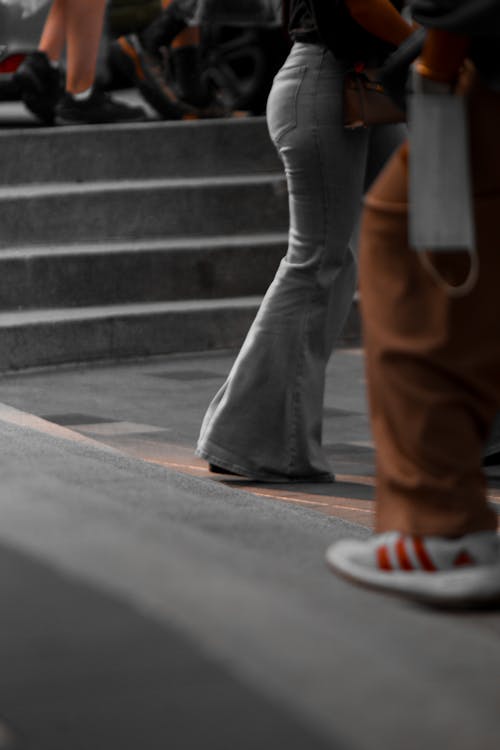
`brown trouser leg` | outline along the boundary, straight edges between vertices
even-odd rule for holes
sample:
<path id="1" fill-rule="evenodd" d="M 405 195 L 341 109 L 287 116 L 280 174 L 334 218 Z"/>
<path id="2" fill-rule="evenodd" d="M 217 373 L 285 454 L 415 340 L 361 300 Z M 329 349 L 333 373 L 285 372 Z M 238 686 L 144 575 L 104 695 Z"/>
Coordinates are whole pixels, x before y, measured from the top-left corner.
<path id="1" fill-rule="evenodd" d="M 500 130 L 500 96 L 475 86 L 471 96 L 471 132 L 480 278 L 474 290 L 463 298 L 451 298 L 430 276 L 421 263 L 417 253 L 407 246 L 407 163 L 405 146 L 394 157 L 369 194 L 363 220 L 360 279 L 372 424 L 377 451 L 377 531 L 398 530 L 408 533 L 453 536 L 475 531 L 496 528 L 496 515 L 486 503 L 485 483 L 481 470 L 481 454 L 500 401 L 500 148 L 497 141 Z M 462 254 L 440 255 L 434 262 L 443 274 L 458 282 L 467 275 L 468 259 Z"/>

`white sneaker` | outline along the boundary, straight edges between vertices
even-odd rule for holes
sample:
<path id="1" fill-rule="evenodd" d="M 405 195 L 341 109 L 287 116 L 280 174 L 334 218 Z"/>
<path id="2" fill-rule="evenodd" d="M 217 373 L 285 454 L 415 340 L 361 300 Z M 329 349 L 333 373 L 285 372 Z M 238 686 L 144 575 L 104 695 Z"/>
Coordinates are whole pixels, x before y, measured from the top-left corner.
<path id="1" fill-rule="evenodd" d="M 500 538 L 493 530 L 464 535 L 455 539 L 428 536 L 424 537 L 405 535 L 398 532 L 388 532 L 374 536 L 366 540 L 342 540 L 329 547 L 326 553 L 326 562 L 332 570 L 357 583 L 433 604 L 444 606 L 462 606 L 500 602 Z"/>

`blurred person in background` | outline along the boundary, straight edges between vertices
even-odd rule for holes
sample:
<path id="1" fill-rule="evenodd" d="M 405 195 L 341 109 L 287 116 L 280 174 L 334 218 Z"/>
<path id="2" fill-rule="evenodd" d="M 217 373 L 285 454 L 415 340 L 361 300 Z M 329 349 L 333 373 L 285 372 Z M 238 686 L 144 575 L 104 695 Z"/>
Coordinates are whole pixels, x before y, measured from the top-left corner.
<path id="1" fill-rule="evenodd" d="M 200 27 L 195 21 L 203 10 L 204 0 L 162 0 L 162 12 L 148 27 L 136 34 L 129 34 L 118 38 L 118 45 L 131 62 L 130 73 L 133 81 L 149 104 L 165 119 L 178 119 L 188 116 L 212 116 L 223 113 L 213 107 L 212 98 L 203 80 L 200 44 Z M 168 79 L 166 54 L 168 54 L 168 65 L 173 71 L 173 75 Z"/>
<path id="2" fill-rule="evenodd" d="M 15 78 L 21 90 L 25 106 L 44 123 L 51 124 L 55 121 L 61 124 L 113 123 L 145 120 L 145 112 L 141 107 L 131 106 L 115 100 L 95 86 L 97 59 L 103 28 L 106 0 L 54 0 L 51 5 L 37 51 L 29 55 L 16 72 Z M 66 50 L 66 80 L 62 86 L 60 60 Z"/>
<path id="3" fill-rule="evenodd" d="M 207 42 L 206 30 L 217 28 L 251 28 L 280 27 L 279 0 L 162 0 L 162 11 L 147 27 L 138 32 L 122 36 L 116 41 L 124 58 L 128 59 L 128 64 L 121 67 L 151 106 L 165 119 L 226 116 L 232 113 L 234 97 L 238 97 L 238 72 L 231 69 L 231 62 L 226 65 L 210 47 L 214 40 Z M 274 62 L 278 56 L 280 64 L 286 53 L 287 43 L 282 35 L 271 51 L 267 48 L 268 60 L 263 67 L 277 69 Z M 237 67 L 240 53 L 237 42 L 227 51 Z M 251 45 L 259 45 L 259 39 L 248 42 L 252 54 Z M 216 81 L 209 80 L 215 71 Z M 244 74 L 245 62 L 239 72 Z M 206 71 L 207 61 L 212 70 Z"/>

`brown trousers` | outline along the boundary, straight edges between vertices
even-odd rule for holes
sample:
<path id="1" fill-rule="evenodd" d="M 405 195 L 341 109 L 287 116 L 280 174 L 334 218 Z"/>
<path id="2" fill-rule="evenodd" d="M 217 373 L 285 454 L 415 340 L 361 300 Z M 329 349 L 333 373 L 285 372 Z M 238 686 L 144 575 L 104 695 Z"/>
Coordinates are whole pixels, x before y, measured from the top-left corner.
<path id="1" fill-rule="evenodd" d="M 456 536 L 477 530 L 496 529 L 496 515 L 487 504 L 485 482 L 481 469 L 481 455 L 500 399 L 500 95 L 470 81 L 471 139 L 478 253 L 480 261 L 479 281 L 473 291 L 463 298 L 451 298 L 431 277 L 416 253 L 407 246 L 407 151 L 405 145 L 397 152 L 368 195 L 364 212 L 361 244 L 360 283 L 372 426 L 377 452 L 377 532 L 390 529 L 417 534 Z M 452 253 L 432 258 L 442 275 L 457 282 L 466 277 L 469 263 L 465 255 Z"/>

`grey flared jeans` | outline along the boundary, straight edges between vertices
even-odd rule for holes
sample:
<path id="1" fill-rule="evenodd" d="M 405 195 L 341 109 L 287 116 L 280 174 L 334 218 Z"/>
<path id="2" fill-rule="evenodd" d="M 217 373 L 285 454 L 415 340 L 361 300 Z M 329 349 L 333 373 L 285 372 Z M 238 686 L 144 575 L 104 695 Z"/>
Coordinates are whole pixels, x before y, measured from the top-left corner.
<path id="1" fill-rule="evenodd" d="M 296 43 L 274 82 L 267 106 L 268 128 L 285 168 L 289 197 L 290 223 L 288 248 L 228 377 L 210 405 L 203 421 L 196 453 L 212 463 L 233 472 L 266 481 L 333 481 L 333 475 L 322 446 L 322 427 L 325 368 L 350 309 L 356 284 L 356 265 L 351 240 L 360 209 L 369 160 L 370 130 L 345 131 L 342 124 L 342 84 L 346 65 L 335 60 L 329 51 L 321 45 Z M 391 126 L 381 129 L 386 131 L 382 149 L 378 149 L 376 161 L 383 162 L 404 137 L 404 131 Z"/>

